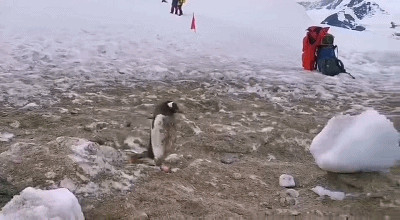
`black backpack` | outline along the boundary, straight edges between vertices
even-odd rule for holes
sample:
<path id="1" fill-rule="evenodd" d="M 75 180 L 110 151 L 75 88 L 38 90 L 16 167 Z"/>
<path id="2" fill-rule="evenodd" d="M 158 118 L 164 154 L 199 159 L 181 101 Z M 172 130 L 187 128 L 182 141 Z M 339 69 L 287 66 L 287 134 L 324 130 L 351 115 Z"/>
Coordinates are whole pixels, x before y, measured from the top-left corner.
<path id="1" fill-rule="evenodd" d="M 337 75 L 341 73 L 345 73 L 349 74 L 353 79 L 354 77 L 345 70 L 344 65 L 342 61 L 338 59 L 335 53 L 335 48 L 337 48 L 337 46 L 329 45 L 326 46 L 322 46 L 318 49 L 317 56 L 317 67 L 320 72 L 325 75 L 332 76 L 333 76 Z"/>

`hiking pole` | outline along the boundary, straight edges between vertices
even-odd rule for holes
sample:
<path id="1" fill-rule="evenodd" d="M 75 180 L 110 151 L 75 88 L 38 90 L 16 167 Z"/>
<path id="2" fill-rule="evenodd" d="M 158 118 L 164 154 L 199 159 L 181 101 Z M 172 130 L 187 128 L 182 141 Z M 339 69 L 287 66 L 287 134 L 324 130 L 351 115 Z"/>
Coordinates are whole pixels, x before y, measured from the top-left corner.
<path id="1" fill-rule="evenodd" d="M 351 74 L 347 72 L 344 73 L 346 73 L 351 77 L 354 79 L 356 78 Z"/>

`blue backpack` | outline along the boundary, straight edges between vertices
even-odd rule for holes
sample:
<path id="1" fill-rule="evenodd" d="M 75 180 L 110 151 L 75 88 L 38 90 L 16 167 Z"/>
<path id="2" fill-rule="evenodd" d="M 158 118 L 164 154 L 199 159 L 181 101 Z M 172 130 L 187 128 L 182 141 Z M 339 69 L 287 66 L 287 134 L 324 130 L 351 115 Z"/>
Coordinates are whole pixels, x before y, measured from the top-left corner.
<path id="1" fill-rule="evenodd" d="M 345 73 L 349 74 L 354 80 L 354 77 L 349 73 L 345 70 L 343 62 L 337 58 L 335 51 L 337 47 L 336 45 L 330 45 L 326 46 L 322 46 L 318 48 L 317 57 L 317 67 L 320 72 L 325 75 L 332 76 L 333 76 L 337 75 L 341 73 Z"/>
<path id="2" fill-rule="evenodd" d="M 338 75 L 340 73 L 345 73 L 346 71 L 343 64 L 341 60 L 340 60 L 336 57 L 335 50 L 338 46 L 324 46 L 326 47 L 321 47 L 318 49 L 317 56 L 317 65 L 318 69 L 322 74 L 332 76 Z"/>

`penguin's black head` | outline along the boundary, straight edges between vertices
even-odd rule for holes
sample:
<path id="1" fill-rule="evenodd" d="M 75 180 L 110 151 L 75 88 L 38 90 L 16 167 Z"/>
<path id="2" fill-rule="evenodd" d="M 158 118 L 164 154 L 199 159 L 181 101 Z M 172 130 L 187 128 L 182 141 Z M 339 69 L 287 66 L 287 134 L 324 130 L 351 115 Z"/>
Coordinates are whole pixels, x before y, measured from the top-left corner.
<path id="1" fill-rule="evenodd" d="M 166 115 L 167 116 L 171 116 L 176 113 L 182 113 L 178 107 L 178 106 L 175 102 L 171 101 L 166 101 L 160 104 L 160 105 L 156 107 L 154 114 L 154 116 L 158 114 Z"/>

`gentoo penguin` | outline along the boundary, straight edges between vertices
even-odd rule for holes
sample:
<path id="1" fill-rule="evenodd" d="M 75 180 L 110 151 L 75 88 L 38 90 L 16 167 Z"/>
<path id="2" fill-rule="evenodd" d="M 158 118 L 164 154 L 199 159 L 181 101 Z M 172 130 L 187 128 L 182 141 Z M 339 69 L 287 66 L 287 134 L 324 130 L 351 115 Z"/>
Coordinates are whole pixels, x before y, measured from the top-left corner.
<path id="1" fill-rule="evenodd" d="M 175 113 L 182 113 L 178 107 L 177 104 L 172 101 L 166 101 L 156 106 L 155 110 L 154 110 L 151 124 L 150 141 L 148 151 L 148 156 L 154 160 L 157 166 L 161 166 L 165 158 L 169 152 L 174 146 L 176 138 L 176 130 Z"/>

